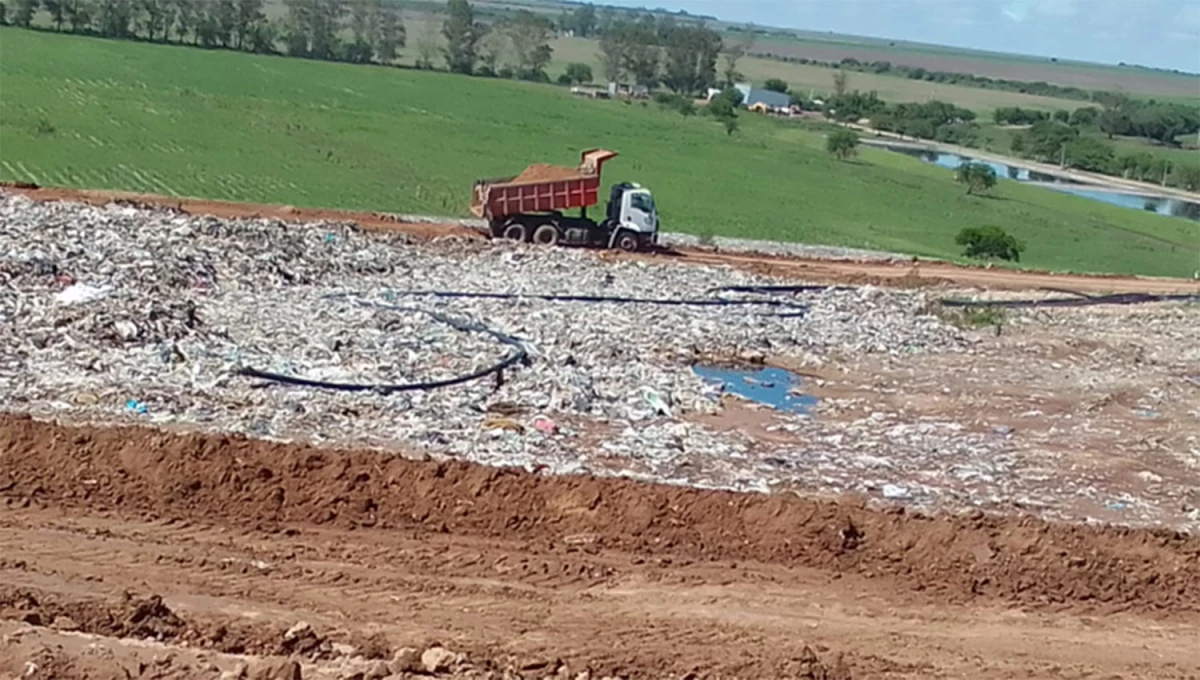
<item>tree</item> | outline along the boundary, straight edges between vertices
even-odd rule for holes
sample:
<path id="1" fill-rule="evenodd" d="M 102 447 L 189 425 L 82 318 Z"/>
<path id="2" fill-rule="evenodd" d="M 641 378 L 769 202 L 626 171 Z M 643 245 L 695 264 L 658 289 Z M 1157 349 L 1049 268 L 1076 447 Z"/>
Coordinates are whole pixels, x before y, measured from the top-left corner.
<path id="1" fill-rule="evenodd" d="M 569 26 L 579 38 L 587 38 L 591 36 L 596 32 L 598 21 L 596 10 L 594 6 L 590 4 L 585 4 L 576 8 L 570 17 Z"/>
<path id="2" fill-rule="evenodd" d="M 1195 191 L 1200 190 L 1200 165 L 1180 165 L 1175 167 L 1171 177 L 1171 183 L 1175 186 L 1182 188 L 1189 191 Z"/>
<path id="3" fill-rule="evenodd" d="M 388 64 L 394 62 L 398 55 L 398 50 L 406 45 L 406 29 L 395 9 L 390 6 L 384 6 L 380 3 L 376 3 L 373 10 L 375 16 L 374 21 L 374 32 L 372 36 L 373 45 L 376 57 L 381 63 Z"/>
<path id="4" fill-rule="evenodd" d="M 1078 129 L 1053 120 L 1047 120 L 1036 123 L 1030 127 L 1026 134 L 1028 139 L 1027 151 L 1032 157 L 1047 161 L 1057 162 L 1062 160 L 1065 149 L 1069 144 L 1078 138 L 1080 134 Z"/>
<path id="5" fill-rule="evenodd" d="M 223 47 L 233 47 L 233 40 L 234 30 L 237 26 L 237 13 L 234 0 L 212 0 L 209 10 L 209 15 L 214 25 L 216 41 Z"/>
<path id="6" fill-rule="evenodd" d="M 780 93 L 787 94 L 789 91 L 789 86 L 786 81 L 778 78 L 772 78 L 765 81 L 764 85 L 764 89 Z"/>
<path id="7" fill-rule="evenodd" d="M 625 43 L 622 26 L 614 24 L 604 32 L 599 42 L 600 54 L 599 54 L 604 76 L 607 82 L 620 83 L 623 73 L 623 66 L 626 60 L 625 55 Z"/>
<path id="8" fill-rule="evenodd" d="M 544 81 L 548 80 L 545 70 L 552 58 L 552 49 L 549 44 L 553 28 L 549 20 L 528 10 L 520 10 L 503 27 L 514 49 L 519 77 L 526 80 Z"/>
<path id="9" fill-rule="evenodd" d="M 181 44 L 189 34 L 193 35 L 193 42 L 199 43 L 199 37 L 196 32 L 201 18 L 201 0 L 174 0 L 176 9 L 175 21 L 176 25 L 176 33 Z"/>
<path id="10" fill-rule="evenodd" d="M 332 60 L 345 57 L 346 51 L 342 48 L 339 36 L 342 26 L 342 21 L 347 9 L 344 0 L 283 0 L 288 11 L 283 26 L 282 35 L 287 53 L 292 56 L 308 57 L 317 59 Z M 218 6 L 223 2 L 232 2 L 232 0 L 217 0 Z"/>
<path id="11" fill-rule="evenodd" d="M 97 27 L 102 36 L 114 38 L 127 38 L 131 35 L 130 26 L 134 13 L 132 0 L 101 0 L 97 6 L 96 17 Z"/>
<path id="12" fill-rule="evenodd" d="M 265 29 L 266 20 L 264 0 L 235 0 L 233 16 L 234 18 L 232 30 L 234 37 L 234 46 L 238 49 L 252 49 L 251 43 L 259 32 Z"/>
<path id="13" fill-rule="evenodd" d="M 658 81 L 658 70 L 660 59 L 660 49 L 656 42 L 654 30 L 645 21 L 635 25 L 627 25 L 622 32 L 623 49 L 622 56 L 622 70 L 631 76 L 636 84 L 652 88 Z"/>
<path id="14" fill-rule="evenodd" d="M 859 138 L 857 134 L 849 129 L 840 128 L 829 133 L 826 139 L 826 150 L 840 160 L 846 160 L 851 157 L 856 155 Z"/>
<path id="15" fill-rule="evenodd" d="M 6 5 L 2 2 L 0 2 L 0 26 L 7 24 L 7 9 Z"/>
<path id="16" fill-rule="evenodd" d="M 415 64 L 416 68 L 421 69 L 433 69 L 434 65 L 433 58 L 443 51 L 439 43 L 439 36 L 434 29 L 427 27 L 417 38 L 416 46 L 417 58 Z"/>
<path id="17" fill-rule="evenodd" d="M 28 28 L 31 24 L 39 5 L 38 0 L 14 0 L 13 25 Z"/>
<path id="18" fill-rule="evenodd" d="M 1119 166 L 1116 160 L 1113 146 L 1091 136 L 1081 136 L 1066 144 L 1065 161 L 1068 166 L 1094 172 L 1111 173 L 1119 171 Z"/>
<path id="19" fill-rule="evenodd" d="M 958 167 L 956 174 L 956 181 L 966 185 L 968 194 L 983 193 L 995 186 L 997 179 L 996 172 L 990 165 L 974 162 L 966 162 Z"/>
<path id="20" fill-rule="evenodd" d="M 723 71 L 724 85 L 727 87 L 731 87 L 741 81 L 743 77 L 741 73 L 737 70 L 740 60 L 749 52 L 752 47 L 754 39 L 753 33 L 742 41 L 731 46 L 725 52 L 725 58 Z"/>
<path id="21" fill-rule="evenodd" d="M 566 68 L 565 74 L 572 83 L 577 84 L 590 83 L 593 79 L 593 74 L 591 66 L 583 63 L 570 63 Z"/>
<path id="22" fill-rule="evenodd" d="M 1074 126 L 1081 127 L 1092 127 L 1096 125 L 1100 114 L 1100 110 L 1094 107 L 1079 107 L 1070 116 L 1069 123 Z"/>
<path id="23" fill-rule="evenodd" d="M 721 36 L 714 31 L 702 26 L 675 26 L 668 35 L 664 70 L 663 83 L 676 92 L 690 94 L 704 91 L 716 84 L 716 66 L 722 43 Z"/>
<path id="24" fill-rule="evenodd" d="M 1064 109 L 1060 109 L 1055 111 L 1053 115 L 1053 119 L 1059 122 L 1064 123 L 1068 123 L 1070 119 L 1070 112 Z"/>
<path id="25" fill-rule="evenodd" d="M 740 91 L 731 87 L 714 96 L 707 106 L 707 112 L 723 124 L 728 135 L 732 135 L 739 127 L 737 111 L 742 102 L 742 95 Z"/>
<path id="26" fill-rule="evenodd" d="M 170 0 L 139 0 L 137 6 L 141 11 L 140 19 L 141 27 L 146 34 L 146 38 L 152 41 L 159 39 L 160 35 L 164 42 L 170 29 L 170 13 L 174 8 Z"/>
<path id="27" fill-rule="evenodd" d="M 484 27 L 476 22 L 473 7 L 468 0 L 449 0 L 447 7 L 447 18 L 443 25 L 442 34 L 445 40 L 444 52 L 448 68 L 452 73 L 472 74 L 477 60 L 477 44 L 484 32 Z"/>
<path id="28" fill-rule="evenodd" d="M 835 97 L 841 97 L 845 95 L 847 91 L 848 81 L 848 76 L 845 71 L 840 69 L 833 74 L 833 91 Z"/>
<path id="29" fill-rule="evenodd" d="M 493 77 L 497 75 L 500 61 L 507 50 L 509 41 L 507 35 L 499 31 L 488 31 L 481 39 L 478 45 L 479 59 L 482 63 L 478 70 L 479 74 Z"/>
<path id="30" fill-rule="evenodd" d="M 61 32 L 65 21 L 65 9 L 63 0 L 41 0 L 42 7 L 50 14 L 52 22 L 54 23 L 57 31 Z"/>
<path id="31" fill-rule="evenodd" d="M 993 226 L 971 227 L 962 229 L 956 237 L 955 243 L 964 247 L 963 256 L 975 259 L 1000 259 L 1016 262 L 1020 262 L 1020 253 L 1025 250 L 1025 245 L 999 227 Z"/>

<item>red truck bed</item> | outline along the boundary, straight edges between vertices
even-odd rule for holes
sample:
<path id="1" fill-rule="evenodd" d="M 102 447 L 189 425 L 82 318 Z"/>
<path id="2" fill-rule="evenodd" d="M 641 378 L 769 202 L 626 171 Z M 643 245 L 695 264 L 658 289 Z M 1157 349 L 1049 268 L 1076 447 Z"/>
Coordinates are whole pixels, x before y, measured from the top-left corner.
<path id="1" fill-rule="evenodd" d="M 514 177 L 477 181 L 473 187 L 471 211 L 476 217 L 498 220 L 513 215 L 567 210 L 592 206 L 599 202 L 601 168 L 604 162 L 616 156 L 615 152 L 599 149 L 582 152 L 580 165 L 576 168 L 537 164 L 531 165 L 520 175 Z"/>

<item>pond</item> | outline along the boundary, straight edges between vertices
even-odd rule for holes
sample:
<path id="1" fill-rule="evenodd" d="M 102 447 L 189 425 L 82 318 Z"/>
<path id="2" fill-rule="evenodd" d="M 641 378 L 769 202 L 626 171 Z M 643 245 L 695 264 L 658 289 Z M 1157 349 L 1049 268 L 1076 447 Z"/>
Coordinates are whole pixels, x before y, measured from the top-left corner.
<path id="1" fill-rule="evenodd" d="M 721 387 L 725 393 L 732 393 L 752 401 L 789 413 L 806 414 L 817 404 L 818 398 L 799 392 L 800 377 L 789 371 L 773 367 L 761 368 L 730 368 L 700 365 L 694 365 L 693 372 L 709 384 Z"/>
<path id="2" fill-rule="evenodd" d="M 968 162 L 982 163 L 991 167 L 999 178 L 1034 183 L 1046 188 L 1130 209 L 1154 212 L 1160 215 L 1200 220 L 1200 203 L 1158 195 L 1145 195 L 1107 189 L 1097 185 L 1081 183 L 1026 168 L 988 160 L 977 159 L 952 153 L 887 145 L 877 145 L 885 149 L 917 158 L 934 165 L 953 170 Z"/>

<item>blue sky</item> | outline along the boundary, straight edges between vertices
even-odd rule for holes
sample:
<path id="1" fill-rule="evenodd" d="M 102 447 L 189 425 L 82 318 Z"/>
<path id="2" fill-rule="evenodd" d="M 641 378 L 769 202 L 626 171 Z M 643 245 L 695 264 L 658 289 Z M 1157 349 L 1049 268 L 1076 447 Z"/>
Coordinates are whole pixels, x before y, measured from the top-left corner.
<path id="1" fill-rule="evenodd" d="M 610 0 L 611 4 L 663 8 L 717 16 L 722 19 L 793 28 L 867 36 L 1114 64 L 1121 62 L 1200 72 L 1200 0 L 644 0 Z"/>

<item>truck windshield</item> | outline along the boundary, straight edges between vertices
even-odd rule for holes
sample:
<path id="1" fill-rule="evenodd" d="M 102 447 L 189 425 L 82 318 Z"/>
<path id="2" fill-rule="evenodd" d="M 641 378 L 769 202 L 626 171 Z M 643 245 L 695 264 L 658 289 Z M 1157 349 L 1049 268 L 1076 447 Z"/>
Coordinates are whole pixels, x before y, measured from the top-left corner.
<path id="1" fill-rule="evenodd" d="M 653 214 L 655 209 L 653 199 L 650 195 L 637 193 L 631 196 L 631 203 L 632 207 L 648 214 Z"/>

